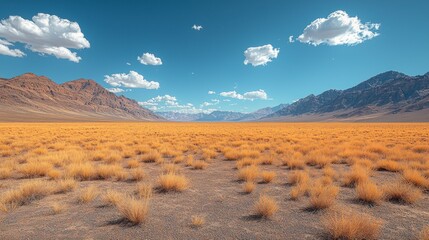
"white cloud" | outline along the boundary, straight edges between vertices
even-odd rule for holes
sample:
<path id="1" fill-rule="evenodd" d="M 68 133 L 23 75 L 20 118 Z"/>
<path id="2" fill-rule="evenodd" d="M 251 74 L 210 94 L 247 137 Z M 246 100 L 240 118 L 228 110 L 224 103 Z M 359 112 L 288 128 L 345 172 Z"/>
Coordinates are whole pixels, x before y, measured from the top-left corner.
<path id="1" fill-rule="evenodd" d="M 74 62 L 78 62 L 82 59 L 74 52 L 69 49 L 80 49 L 89 48 L 90 44 L 81 31 L 79 24 L 66 19 L 62 19 L 57 16 L 41 13 L 32 17 L 32 20 L 28 20 L 18 16 L 10 16 L 0 22 L 0 38 L 4 39 L 0 45 L 0 54 L 3 54 L 11 56 L 21 57 L 25 55 L 24 53 L 17 49 L 9 49 L 10 43 L 19 42 L 25 44 L 26 48 L 34 52 L 37 52 L 42 55 L 46 54 L 54 56 L 61 59 L 66 59 Z"/>
<path id="2" fill-rule="evenodd" d="M 132 64 L 128 62 L 125 64 L 129 66 Z"/>
<path id="3" fill-rule="evenodd" d="M 209 113 L 218 109 L 203 109 L 202 106 L 207 104 L 201 104 L 202 108 L 196 108 L 192 103 L 180 104 L 175 96 L 167 95 L 163 95 L 165 96 L 159 96 L 149 99 L 146 101 L 142 102 L 138 102 L 140 106 L 146 107 L 154 111 L 168 111 L 184 113 Z M 207 106 L 211 105 L 215 105 L 214 104 L 207 102 L 208 104 Z M 213 101 L 217 99 L 212 100 Z"/>
<path id="4" fill-rule="evenodd" d="M 376 31 L 380 28 L 380 24 L 368 23 L 363 24 L 358 17 L 350 17 L 345 11 L 339 10 L 332 13 L 326 18 L 319 18 L 315 20 L 305 28 L 302 34 L 297 39 L 301 42 L 311 44 L 315 46 L 322 44 L 333 45 L 354 45 L 362 43 L 363 41 L 371 39 L 379 35 Z"/>
<path id="5" fill-rule="evenodd" d="M 289 35 L 289 42 L 291 43 L 295 42 L 294 37 L 292 34 L 290 37 Z"/>
<path id="6" fill-rule="evenodd" d="M 118 88 L 107 88 L 108 91 L 114 93 L 120 93 L 126 91 L 124 89 Z"/>
<path id="7" fill-rule="evenodd" d="M 159 83 L 154 81 L 147 81 L 143 76 L 138 73 L 134 71 L 130 71 L 128 74 L 124 73 L 113 74 L 109 76 L 110 75 L 105 75 L 104 81 L 114 87 L 120 87 L 137 88 L 154 89 L 158 89 L 159 87 Z"/>
<path id="8" fill-rule="evenodd" d="M 276 48 L 273 48 L 272 44 L 268 44 L 266 45 L 255 47 L 249 47 L 244 53 L 245 58 L 244 63 L 246 65 L 250 63 L 252 66 L 256 66 L 265 65 L 269 62 L 270 62 L 278 56 L 280 49 Z"/>
<path id="9" fill-rule="evenodd" d="M 13 46 L 13 44 L 7 41 L 0 39 L 0 53 L 1 55 L 5 55 L 15 57 L 21 57 L 25 56 L 25 53 L 24 53 L 18 49 L 10 49 L 11 46 Z"/>
<path id="10" fill-rule="evenodd" d="M 211 102 L 204 102 L 199 106 L 204 107 L 210 106 L 217 105 L 220 103 L 220 100 L 216 99 L 212 99 Z"/>
<path id="11" fill-rule="evenodd" d="M 223 92 L 222 92 L 218 95 L 225 97 L 237 99 L 242 100 L 250 100 L 252 101 L 257 99 L 266 100 L 268 99 L 268 97 L 265 91 L 261 89 L 255 91 L 245 92 L 244 94 L 240 94 L 235 91 Z"/>
<path id="12" fill-rule="evenodd" d="M 200 25 L 195 25 L 195 23 L 192 27 L 192 29 L 197 30 L 195 31 L 199 31 L 203 29 L 204 28 Z"/>
<path id="13" fill-rule="evenodd" d="M 214 91 L 208 91 L 208 94 L 211 95 L 216 94 L 216 92 Z"/>
<path id="14" fill-rule="evenodd" d="M 137 59 L 141 64 L 148 65 L 162 65 L 162 61 L 161 58 L 156 57 L 154 54 L 150 53 L 144 53 L 141 57 L 137 57 Z"/>

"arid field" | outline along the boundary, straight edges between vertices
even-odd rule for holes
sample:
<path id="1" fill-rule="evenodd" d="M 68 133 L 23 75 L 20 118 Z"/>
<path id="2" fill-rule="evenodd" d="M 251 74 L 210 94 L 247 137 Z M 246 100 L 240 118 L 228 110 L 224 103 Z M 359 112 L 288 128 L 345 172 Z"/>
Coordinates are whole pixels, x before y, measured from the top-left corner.
<path id="1" fill-rule="evenodd" d="M 429 124 L 424 123 L 146 123 L 0 123 L 0 239 L 425 239 L 429 239 Z"/>

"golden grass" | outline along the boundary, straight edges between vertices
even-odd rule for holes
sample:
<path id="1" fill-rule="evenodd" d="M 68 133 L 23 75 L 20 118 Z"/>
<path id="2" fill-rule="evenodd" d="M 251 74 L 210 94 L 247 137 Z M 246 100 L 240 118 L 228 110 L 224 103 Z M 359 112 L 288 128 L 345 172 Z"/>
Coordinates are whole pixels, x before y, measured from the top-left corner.
<path id="1" fill-rule="evenodd" d="M 196 170 L 201 170 L 207 168 L 208 164 L 207 162 L 201 160 L 197 160 L 192 163 L 192 168 Z"/>
<path id="2" fill-rule="evenodd" d="M 352 212 L 348 213 L 341 212 L 339 213 L 331 213 L 326 216 L 321 220 L 325 228 L 331 239 L 361 240 L 366 239 L 368 240 L 373 239 L 378 239 L 379 234 L 382 224 L 381 220 L 376 219 L 368 215 L 361 214 Z"/>
<path id="3" fill-rule="evenodd" d="M 205 218 L 202 216 L 195 215 L 191 216 L 191 223 L 193 227 L 202 227 L 205 223 Z"/>
<path id="4" fill-rule="evenodd" d="M 151 162 L 160 162 L 162 158 L 160 153 L 159 152 L 155 150 L 152 150 L 142 156 L 141 159 L 144 162 L 150 163 Z"/>
<path id="5" fill-rule="evenodd" d="M 273 216 L 278 210 L 278 208 L 279 208 L 277 203 L 273 198 L 266 195 L 261 195 L 258 200 L 255 204 L 254 207 L 256 216 L 263 218 L 269 218 Z"/>
<path id="6" fill-rule="evenodd" d="M 38 180 L 34 180 L 32 181 L 26 182 L 14 189 L 9 190 L 3 193 L 0 197 L 0 202 L 4 211 L 15 208 L 18 206 L 24 205 L 36 200 L 40 199 L 52 193 L 53 189 L 52 183 L 44 181 Z"/>
<path id="7" fill-rule="evenodd" d="M 255 183 L 253 182 L 245 182 L 244 186 L 243 187 L 244 192 L 248 194 L 250 194 L 255 188 Z"/>
<path id="8" fill-rule="evenodd" d="M 368 180 L 368 181 L 361 182 L 357 185 L 356 189 L 357 199 L 364 202 L 372 204 L 376 204 L 380 202 L 383 197 L 383 192 L 378 188 L 376 184 Z"/>
<path id="9" fill-rule="evenodd" d="M 137 185 L 137 196 L 138 194 L 139 198 L 148 199 L 152 197 L 153 193 L 153 186 L 151 184 L 147 183 L 140 183 L 138 184 Z"/>
<path id="10" fill-rule="evenodd" d="M 66 209 L 66 205 L 56 202 L 57 203 L 53 203 L 51 206 L 51 207 L 53 214 L 57 214 L 61 213 Z"/>
<path id="11" fill-rule="evenodd" d="M 273 181 L 277 175 L 274 171 L 262 171 L 261 174 L 262 182 L 265 183 L 269 183 Z"/>
<path id="12" fill-rule="evenodd" d="M 399 182 L 395 182 L 397 183 L 392 183 L 384 186 L 383 188 L 384 198 L 389 201 L 411 204 L 412 204 L 416 202 L 422 198 L 422 193 L 420 189 L 416 188 L 410 184 Z"/>
<path id="13" fill-rule="evenodd" d="M 356 165 L 352 167 L 350 171 L 345 174 L 343 180 L 343 185 L 353 187 L 365 181 L 368 181 L 369 177 L 369 173 L 368 169 L 362 167 L 357 165 Z"/>
<path id="14" fill-rule="evenodd" d="M 93 201 L 98 195 L 98 189 L 94 186 L 90 186 L 88 187 L 82 191 L 78 197 L 78 202 L 81 203 L 88 203 Z"/>
<path id="15" fill-rule="evenodd" d="M 123 217 L 126 219 L 131 223 L 136 225 L 139 224 L 143 223 L 147 218 L 149 210 L 149 202 L 148 200 L 142 201 L 141 199 L 137 199 L 129 196 L 125 196 L 120 202 L 117 206 L 117 208 Z"/>
<path id="16" fill-rule="evenodd" d="M 245 167 L 239 170 L 238 177 L 239 180 L 248 181 L 256 181 L 256 180 L 259 176 L 259 169 L 257 166 L 253 165 L 247 167 Z"/>
<path id="17" fill-rule="evenodd" d="M 175 191 L 179 192 L 183 191 L 188 188 L 189 182 L 189 181 L 185 176 L 181 175 L 177 175 L 173 173 L 166 173 L 168 174 L 163 174 L 159 177 L 158 181 L 159 187 L 162 191 Z"/>
<path id="18" fill-rule="evenodd" d="M 127 163 L 127 167 L 130 168 L 135 168 L 139 167 L 139 161 L 135 159 L 131 159 L 133 160 L 128 160 Z"/>
<path id="19" fill-rule="evenodd" d="M 406 182 L 413 184 L 418 187 L 420 187 L 424 189 L 429 189 L 429 179 L 423 176 L 423 175 L 420 171 L 411 169 L 405 169 L 403 173 L 403 177 Z"/>
<path id="20" fill-rule="evenodd" d="M 315 210 L 323 209 L 331 207 L 335 202 L 337 196 L 339 192 L 339 188 L 337 186 L 331 185 L 327 186 L 321 185 L 316 185 L 312 187 L 311 186 L 310 193 L 309 208 Z"/>
<path id="21" fill-rule="evenodd" d="M 288 176 L 288 180 L 287 180 L 289 184 L 295 185 L 297 184 L 301 184 L 306 185 L 309 180 L 309 176 L 307 172 L 302 170 L 294 170 L 296 171 L 292 171 Z"/>
<path id="22" fill-rule="evenodd" d="M 102 195 L 102 199 L 105 204 L 109 206 L 116 206 L 121 202 L 124 200 L 123 195 L 119 192 L 112 190 L 108 190 Z"/>

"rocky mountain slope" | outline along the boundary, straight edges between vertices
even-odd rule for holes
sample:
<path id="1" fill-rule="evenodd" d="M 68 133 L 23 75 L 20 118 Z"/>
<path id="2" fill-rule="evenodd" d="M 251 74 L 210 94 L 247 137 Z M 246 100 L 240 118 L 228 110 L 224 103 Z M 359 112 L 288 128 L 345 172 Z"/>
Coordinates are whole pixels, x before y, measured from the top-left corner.
<path id="1" fill-rule="evenodd" d="M 329 90 L 317 95 L 309 95 L 278 111 L 263 118 L 263 120 L 294 120 L 299 121 L 299 119 L 316 120 L 358 120 L 382 119 L 390 115 L 395 115 L 399 117 L 403 115 L 411 116 L 411 112 L 421 116 L 429 107 L 429 73 L 418 76 L 409 76 L 398 72 L 390 71 L 378 75 L 351 88 L 344 90 Z M 417 116 L 418 121 L 429 119 L 429 117 Z"/>
<path id="2" fill-rule="evenodd" d="M 10 79 L 0 79 L 0 121 L 99 121 L 122 120 L 138 120 L 149 121 L 162 119 L 149 110 L 143 108 L 135 101 L 122 96 L 118 96 L 108 91 L 92 80 L 81 79 L 68 82 L 62 84 L 58 84 L 46 77 L 36 75 L 31 73 L 27 73 Z"/>

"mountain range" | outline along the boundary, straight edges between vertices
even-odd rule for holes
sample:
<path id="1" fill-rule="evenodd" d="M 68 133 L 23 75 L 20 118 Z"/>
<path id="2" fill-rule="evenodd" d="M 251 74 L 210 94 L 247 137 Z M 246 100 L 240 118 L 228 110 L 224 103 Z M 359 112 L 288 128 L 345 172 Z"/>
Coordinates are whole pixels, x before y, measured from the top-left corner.
<path id="1" fill-rule="evenodd" d="M 318 95 L 312 94 L 290 104 L 283 104 L 273 107 L 268 107 L 249 113 L 222 111 L 216 111 L 209 113 L 201 113 L 191 114 L 175 112 L 153 112 L 141 106 L 134 100 L 111 93 L 93 80 L 81 79 L 58 84 L 46 77 L 28 73 L 10 79 L 0 78 L 0 121 L 162 121 L 166 120 L 177 121 L 194 121 L 201 122 L 224 121 L 347 121 L 429 121 L 429 74 L 414 76 L 410 76 L 394 71 L 389 71 L 373 77 L 353 87 L 343 90 L 328 90 Z"/>
<path id="2" fill-rule="evenodd" d="M 135 101 L 122 96 L 117 96 L 104 88 L 93 80 L 81 79 L 58 84 L 46 77 L 36 75 L 31 73 L 28 73 L 9 79 L 0 78 L 0 121 L 120 121 L 133 120 L 158 121 L 163 119 L 149 110 L 142 107 Z"/>

